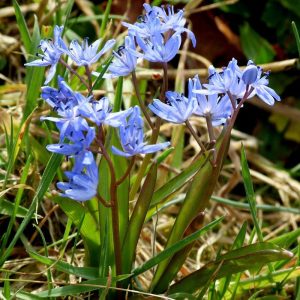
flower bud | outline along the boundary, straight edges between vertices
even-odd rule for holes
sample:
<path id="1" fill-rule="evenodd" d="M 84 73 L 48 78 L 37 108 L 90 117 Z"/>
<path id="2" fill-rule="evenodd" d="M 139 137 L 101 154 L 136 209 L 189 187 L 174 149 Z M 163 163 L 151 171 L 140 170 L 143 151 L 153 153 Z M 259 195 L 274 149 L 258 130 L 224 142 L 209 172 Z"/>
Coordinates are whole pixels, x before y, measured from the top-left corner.
<path id="1" fill-rule="evenodd" d="M 258 73 L 258 69 L 257 66 L 250 64 L 252 65 L 248 65 L 244 70 L 242 74 L 242 79 L 246 85 L 249 85 L 255 82 L 257 78 Z"/>

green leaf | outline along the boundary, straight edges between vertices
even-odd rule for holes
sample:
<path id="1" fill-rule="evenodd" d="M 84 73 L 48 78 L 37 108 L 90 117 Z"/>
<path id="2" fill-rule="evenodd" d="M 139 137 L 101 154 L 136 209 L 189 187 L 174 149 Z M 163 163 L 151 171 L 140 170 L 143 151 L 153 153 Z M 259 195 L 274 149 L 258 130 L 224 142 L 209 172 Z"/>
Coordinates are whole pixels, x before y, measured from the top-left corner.
<path id="1" fill-rule="evenodd" d="M 300 59 L 300 38 L 297 27 L 294 21 L 290 24 L 292 24 L 292 27 L 294 34 L 297 46 L 299 57 Z"/>
<path id="2" fill-rule="evenodd" d="M 296 241 L 297 241 L 297 239 L 300 235 L 300 228 L 297 229 L 286 233 L 276 237 L 268 241 L 269 242 L 270 242 L 284 248 L 287 248 Z"/>
<path id="3" fill-rule="evenodd" d="M 202 158 L 192 164 L 173 178 L 160 188 L 154 192 L 153 197 L 151 201 L 151 207 L 154 207 L 168 197 L 178 190 L 192 178 L 199 169 L 205 162 L 206 161 Z"/>
<path id="4" fill-rule="evenodd" d="M 37 188 L 36 193 L 28 210 L 28 214 L 23 220 L 9 245 L 5 251 L 0 258 L 0 266 L 2 266 L 7 259 L 11 253 L 16 243 L 20 237 L 26 227 L 29 223 L 36 210 L 37 206 L 42 199 L 53 179 L 56 173 L 56 172 L 60 165 L 62 158 L 62 156 L 58 154 L 52 154 L 47 165 L 45 169 L 40 183 Z"/>
<path id="5" fill-rule="evenodd" d="M 145 263 L 141 266 L 133 270 L 133 274 L 136 276 L 148 270 L 163 261 L 172 256 L 177 252 L 184 248 L 199 238 L 199 237 L 207 232 L 219 224 L 223 219 L 223 217 L 220 218 L 208 224 L 190 235 L 186 237 L 169 247 L 150 259 Z"/>
<path id="6" fill-rule="evenodd" d="M 238 234 L 235 239 L 233 244 L 231 248 L 231 250 L 237 249 L 242 247 L 245 240 L 246 235 L 247 231 L 247 222 L 245 221 L 242 226 Z M 219 283 L 219 291 L 220 299 L 224 299 L 223 298 L 229 286 L 231 281 L 232 275 L 230 275 L 223 278 L 221 279 Z"/>
<path id="7" fill-rule="evenodd" d="M 1 214 L 10 216 L 12 215 L 15 208 L 15 204 L 14 203 L 9 201 L 5 199 L 3 199 L 1 204 L 0 213 Z M 24 207 L 20 206 L 17 209 L 16 213 L 16 217 L 22 218 L 26 217 L 27 213 L 28 213 L 28 209 Z M 32 216 L 32 218 L 35 218 L 35 216 Z"/>
<path id="8" fill-rule="evenodd" d="M 273 244 L 263 242 L 265 243 L 260 243 L 254 244 L 228 252 L 224 255 L 219 256 L 217 260 L 207 264 L 199 270 L 194 272 L 171 286 L 168 293 L 186 292 L 191 293 L 195 293 L 205 285 L 209 279 L 219 266 L 222 261 L 223 263 L 215 277 L 217 279 L 247 270 L 259 270 L 264 265 L 270 262 L 278 261 L 284 259 L 291 258 L 292 254 L 289 252 Z"/>
<path id="9" fill-rule="evenodd" d="M 157 164 L 152 164 L 151 168 L 145 180 L 131 216 L 125 238 L 123 243 L 122 252 L 124 255 L 122 258 L 122 265 L 123 263 L 122 271 L 126 273 L 130 273 L 132 265 L 135 258 L 137 245 L 141 232 L 150 202 L 152 197 L 156 182 L 157 174 Z"/>
<path id="10" fill-rule="evenodd" d="M 275 52 L 270 43 L 250 27 L 249 23 L 245 22 L 240 28 L 240 37 L 242 48 L 247 58 L 253 60 L 256 64 L 260 64 L 265 63 L 272 61 L 275 55 Z"/>
<path id="11" fill-rule="evenodd" d="M 97 200 L 89 200 L 84 208 L 79 202 L 66 198 L 58 197 L 54 197 L 52 200 L 60 205 L 61 208 L 79 230 L 84 243 L 86 252 L 85 255 L 87 265 L 94 266 L 98 266 L 99 264 L 100 255 L 99 251 L 100 247 L 100 235 L 98 227 L 98 219 L 93 212 L 97 210 Z M 90 229 L 93 228 L 93 230 Z"/>
<path id="12" fill-rule="evenodd" d="M 244 146 L 242 144 L 241 153 L 241 161 L 242 173 L 243 181 L 246 192 L 247 197 L 250 207 L 250 209 L 255 228 L 258 238 L 259 242 L 263 242 L 263 236 L 260 228 L 259 221 L 257 216 L 257 212 L 255 196 L 254 190 L 249 169 L 245 152 Z"/>
<path id="13" fill-rule="evenodd" d="M 267 287 L 274 286 L 274 283 L 278 283 L 281 282 L 286 279 L 287 275 L 289 279 L 296 278 L 300 276 L 300 267 L 295 267 L 297 268 L 290 268 L 266 274 L 265 274 L 254 276 L 248 279 L 242 280 L 239 283 L 238 289 L 237 291 L 237 295 L 241 295 L 244 291 L 247 291 L 251 289 L 265 288 Z"/>
<path id="14" fill-rule="evenodd" d="M 109 66 L 113 59 L 113 56 L 111 56 L 102 64 L 99 70 L 97 70 L 99 73 L 99 75 L 93 85 L 90 92 L 91 94 L 93 90 L 98 88 L 101 87 L 101 86 L 104 81 L 103 77 L 107 70 Z"/>
<path id="15" fill-rule="evenodd" d="M 45 265 L 51 266 L 55 269 L 62 272 L 84 278 L 85 279 L 95 279 L 99 277 L 98 270 L 97 268 L 91 267 L 77 267 L 69 264 L 69 263 L 61 261 L 59 258 L 57 260 L 46 257 L 39 254 L 35 252 L 29 251 L 29 255 L 34 259 L 40 262 Z"/>
<path id="16" fill-rule="evenodd" d="M 17 23 L 20 31 L 21 37 L 23 43 L 27 53 L 32 53 L 30 52 L 31 48 L 31 45 L 32 43 L 28 28 L 25 20 L 19 5 L 17 1 L 15 0 L 13 0 L 13 4 L 15 12 Z"/>
<path id="17" fill-rule="evenodd" d="M 40 292 L 36 293 L 35 295 L 42 298 L 54 297 L 58 297 L 74 295 L 81 293 L 86 293 L 94 290 L 98 290 L 105 289 L 107 285 L 107 282 L 108 278 L 98 278 L 96 279 L 88 280 L 83 282 L 79 284 L 74 284 L 66 286 Z M 131 275 L 122 275 L 120 276 L 111 278 L 111 284 L 115 284 L 118 280 L 119 281 L 123 280 L 129 277 Z"/>
<path id="18" fill-rule="evenodd" d="M 108 19 L 112 3 L 112 0 L 108 0 L 106 4 L 106 8 L 104 13 L 104 17 L 101 23 L 100 33 L 100 37 L 103 37 L 106 30 L 107 25 L 108 21 Z"/>
<path id="19" fill-rule="evenodd" d="M 217 141 L 215 148 L 220 151 L 217 166 L 213 167 L 209 160 L 211 152 L 207 152 L 198 158 L 203 162 L 200 168 L 189 185 L 187 193 L 181 208 L 173 226 L 167 242 L 165 248 L 169 247 L 181 239 L 186 229 L 197 216 L 201 212 L 207 207 L 218 179 L 229 144 L 229 137 L 228 132 L 223 131 Z M 172 257 L 170 257 L 158 265 L 152 283 L 151 288 L 154 292 L 159 293 L 164 292 L 184 262 L 189 249 L 185 249 L 175 258 L 175 262 L 172 262 Z M 169 266 L 170 268 L 167 273 L 166 271 Z"/>
<path id="20" fill-rule="evenodd" d="M 24 109 L 23 120 L 27 118 L 31 113 L 37 105 L 37 100 L 40 95 L 40 91 L 44 78 L 45 67 L 26 67 L 26 76 L 25 80 L 27 86 L 26 101 Z M 39 27 L 37 18 L 35 16 L 35 19 L 32 37 L 32 41 L 30 50 L 30 54 L 34 56 L 36 52 L 41 39 Z"/>

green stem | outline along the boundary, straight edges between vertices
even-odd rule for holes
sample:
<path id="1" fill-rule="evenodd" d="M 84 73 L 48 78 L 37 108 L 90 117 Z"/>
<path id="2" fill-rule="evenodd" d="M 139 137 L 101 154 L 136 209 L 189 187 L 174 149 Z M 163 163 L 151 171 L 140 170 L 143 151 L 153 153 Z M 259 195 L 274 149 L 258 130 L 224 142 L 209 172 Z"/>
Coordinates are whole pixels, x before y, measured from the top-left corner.
<path id="1" fill-rule="evenodd" d="M 70 66 L 61 58 L 60 58 L 59 62 L 64 66 L 73 74 L 78 77 L 82 84 L 84 84 L 88 89 L 89 87 L 89 85 L 83 77 L 81 76 Z"/>
<path id="2" fill-rule="evenodd" d="M 114 247 L 115 259 L 116 271 L 116 275 L 121 275 L 122 273 L 121 247 L 120 239 L 119 226 L 118 204 L 117 197 L 117 185 L 116 176 L 113 163 L 107 151 L 102 142 L 103 136 L 103 129 L 100 125 L 99 132 L 99 138 L 97 140 L 103 156 L 107 161 L 111 176 L 110 193 L 110 203 L 112 214 L 112 218 L 113 220 L 112 225 L 113 233 Z M 101 203 L 103 199 L 98 198 Z"/>
<path id="3" fill-rule="evenodd" d="M 135 71 L 133 71 L 132 74 L 132 80 L 135 90 L 137 98 L 139 102 L 139 104 L 144 115 L 148 123 L 152 130 L 154 129 L 154 126 L 148 113 L 145 105 L 141 97 L 138 85 Z"/>
<path id="4" fill-rule="evenodd" d="M 92 83 L 92 79 L 90 70 L 88 66 L 89 65 L 85 65 L 86 74 L 88 78 L 88 88 L 89 94 L 91 94 L 93 85 Z"/>

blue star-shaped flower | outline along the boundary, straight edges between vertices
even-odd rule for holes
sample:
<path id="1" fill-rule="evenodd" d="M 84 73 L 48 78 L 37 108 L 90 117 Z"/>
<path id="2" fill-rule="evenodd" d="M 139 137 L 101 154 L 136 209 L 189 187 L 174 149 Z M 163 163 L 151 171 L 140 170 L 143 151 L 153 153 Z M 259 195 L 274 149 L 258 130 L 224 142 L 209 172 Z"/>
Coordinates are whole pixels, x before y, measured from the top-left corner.
<path id="1" fill-rule="evenodd" d="M 58 61 L 63 53 L 63 48 L 66 48 L 65 44 L 62 39 L 61 36 L 63 30 L 63 26 L 55 26 L 54 31 L 54 37 L 53 41 L 51 40 L 41 40 L 40 43 L 39 47 L 43 53 L 44 54 L 37 54 L 40 58 L 31 62 L 25 64 L 25 66 L 51 66 L 47 76 L 46 79 L 45 84 L 47 84 L 51 81 L 55 74 Z"/>
<path id="2" fill-rule="evenodd" d="M 100 51 L 98 53 L 98 49 L 100 45 L 101 41 L 101 39 L 96 40 L 95 42 L 90 45 L 88 44 L 88 40 L 89 39 L 85 38 L 80 46 L 77 40 L 73 40 L 70 44 L 70 48 L 64 47 L 63 51 L 79 66 L 88 66 L 98 61 L 100 57 L 110 49 L 112 48 L 115 43 L 115 39 L 108 40 Z"/>
<path id="3" fill-rule="evenodd" d="M 140 108 L 137 106 L 135 106 L 131 115 L 130 116 L 128 121 L 126 125 L 120 125 L 119 130 L 120 140 L 123 151 L 120 150 L 112 145 L 112 151 L 114 154 L 126 157 L 130 157 L 139 154 L 143 154 L 152 153 L 163 149 L 169 146 L 170 144 L 169 142 L 161 143 L 153 145 L 148 145 L 144 141 L 143 120 L 140 113 Z"/>

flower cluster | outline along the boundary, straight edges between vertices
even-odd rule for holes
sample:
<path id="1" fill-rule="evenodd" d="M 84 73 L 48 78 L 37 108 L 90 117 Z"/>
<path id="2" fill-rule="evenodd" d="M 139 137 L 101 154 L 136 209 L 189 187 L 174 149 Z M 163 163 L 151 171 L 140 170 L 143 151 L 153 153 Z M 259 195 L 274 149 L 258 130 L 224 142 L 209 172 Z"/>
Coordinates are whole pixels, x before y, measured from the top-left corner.
<path id="1" fill-rule="evenodd" d="M 239 102 L 256 96 L 269 105 L 273 105 L 275 100 L 280 101 L 280 98 L 272 88 L 268 87 L 268 77 L 269 73 L 263 73 L 262 69 L 249 60 L 247 67 L 243 70 L 240 69 L 235 59 L 232 59 L 227 66 L 221 72 L 217 72 L 213 65 L 209 69 L 209 74 L 208 83 L 202 85 L 206 88 L 203 88 L 197 75 L 193 79 L 189 79 L 189 88 L 188 98 L 175 92 L 167 91 L 166 96 L 167 100 L 165 104 L 158 99 L 154 99 L 153 103 L 148 106 L 152 112 L 165 120 L 175 123 L 183 123 L 187 121 L 189 117 L 193 114 L 203 117 L 214 126 L 218 126 L 225 123 L 235 110 Z"/>
<path id="2" fill-rule="evenodd" d="M 179 10 L 178 12 L 174 13 L 174 7 L 168 5 L 166 8 L 153 6 L 152 8 L 149 4 L 144 4 L 145 15 L 139 17 L 137 23 L 131 24 L 125 22 L 121 23 L 128 28 L 128 35 L 125 39 L 125 44 L 119 47 L 118 51 L 114 51 L 114 60 L 108 69 L 111 77 L 126 76 L 135 70 L 138 58 L 142 58 L 148 61 L 153 62 L 166 63 L 173 59 L 176 54 L 177 54 L 182 42 L 181 34 L 185 31 L 191 40 L 194 48 L 196 44 L 196 40 L 194 34 L 188 29 L 184 27 L 186 22 L 183 16 L 183 10 Z M 140 46 L 142 53 L 137 52 L 136 45 Z"/>
<path id="3" fill-rule="evenodd" d="M 107 41 L 101 50 L 98 53 L 98 49 L 102 39 L 99 39 L 90 45 L 88 45 L 88 41 L 89 40 L 85 39 L 80 46 L 77 40 L 72 40 L 68 48 L 61 36 L 63 31 L 63 26 L 55 26 L 54 31 L 54 39 L 45 40 L 41 40 L 39 47 L 42 53 L 37 53 L 38 59 L 25 64 L 25 66 L 51 66 L 46 79 L 45 84 L 48 84 L 53 78 L 55 74 L 57 64 L 60 60 L 62 55 L 65 54 L 69 56 L 77 66 L 89 66 L 94 63 L 98 61 L 101 56 L 114 46 L 115 40 L 112 39 Z"/>
<path id="4" fill-rule="evenodd" d="M 52 152 L 61 154 L 66 156 L 74 161 L 72 170 L 65 172 L 68 182 L 60 182 L 56 185 L 62 191 L 61 195 L 79 201 L 86 201 L 97 195 L 99 178 L 98 169 L 95 159 L 95 154 L 101 153 L 107 159 L 106 150 L 104 146 L 103 125 L 110 126 L 118 128 L 121 149 L 112 146 L 111 150 L 113 154 L 130 157 L 140 154 L 154 153 L 169 146 L 170 142 L 148 145 L 144 140 L 144 124 L 139 105 L 123 111 L 113 112 L 108 98 L 104 97 L 96 101 L 90 89 L 87 97 L 71 89 L 62 77 L 58 76 L 58 89 L 48 86 L 42 87 L 42 97 L 59 117 L 46 116 L 41 119 L 54 122 L 59 132 L 59 143 L 47 145 L 47 149 Z M 198 77 L 190 78 L 188 84 L 188 96 L 172 91 L 165 91 L 165 102 L 155 98 L 148 107 L 152 112 L 161 118 L 170 122 L 179 124 L 186 123 L 196 139 L 200 141 L 191 128 L 188 120 L 193 114 L 205 118 L 207 123 L 210 140 L 215 142 L 212 127 L 226 124 L 235 113 L 235 116 L 246 100 L 256 95 L 266 103 L 272 105 L 281 98 L 268 85 L 268 73 L 264 73 L 262 69 L 250 61 L 244 70 L 240 69 L 236 60 L 232 59 L 227 66 L 219 73 L 212 65 L 209 69 L 208 83 L 202 85 Z M 196 42 L 194 34 L 186 28 L 182 10 L 175 12 L 172 6 L 158 7 L 144 4 L 145 13 L 135 24 L 122 23 L 129 29 L 123 45 L 113 52 L 114 58 L 108 69 L 107 77 L 114 77 L 125 76 L 135 71 L 138 57 L 153 62 L 167 63 L 177 54 L 182 42 L 182 33 L 186 33 L 195 47 Z M 56 26 L 54 30 L 54 40 L 41 40 L 39 58 L 25 65 L 30 66 L 51 66 L 46 80 L 46 84 L 54 77 L 57 64 L 61 61 L 67 68 L 71 67 L 60 57 L 65 54 L 78 66 L 85 66 L 87 76 L 90 82 L 90 66 L 98 61 L 101 56 L 114 46 L 115 40 L 108 40 L 99 52 L 100 39 L 89 45 L 88 40 L 84 39 L 81 45 L 74 39 L 68 48 L 62 38 L 63 27 Z M 139 99 L 140 104 L 148 122 L 152 124 L 143 102 Z M 137 51 L 137 45 L 142 49 L 141 53 Z M 206 148 L 201 145 L 202 150 Z"/>

